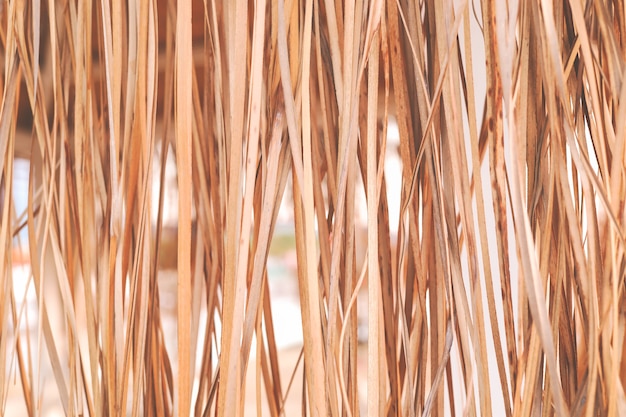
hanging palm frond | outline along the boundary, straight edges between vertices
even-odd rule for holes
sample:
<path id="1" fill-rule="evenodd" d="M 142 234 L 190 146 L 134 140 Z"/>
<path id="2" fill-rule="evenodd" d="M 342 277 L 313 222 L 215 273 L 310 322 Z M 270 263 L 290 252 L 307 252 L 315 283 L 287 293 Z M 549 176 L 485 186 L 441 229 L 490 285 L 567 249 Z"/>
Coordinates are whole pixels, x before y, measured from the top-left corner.
<path id="1" fill-rule="evenodd" d="M 626 415 L 626 257 L 626 7 L 624 2 L 532 1 L 277 0 L 0 1 L 0 91 L 0 415 L 48 415 L 55 409 L 66 415 L 323 416 L 615 416 Z M 287 229 L 287 246 L 296 250 L 294 272 L 303 343 L 290 354 L 276 341 L 279 322 L 269 266 L 282 229 Z"/>

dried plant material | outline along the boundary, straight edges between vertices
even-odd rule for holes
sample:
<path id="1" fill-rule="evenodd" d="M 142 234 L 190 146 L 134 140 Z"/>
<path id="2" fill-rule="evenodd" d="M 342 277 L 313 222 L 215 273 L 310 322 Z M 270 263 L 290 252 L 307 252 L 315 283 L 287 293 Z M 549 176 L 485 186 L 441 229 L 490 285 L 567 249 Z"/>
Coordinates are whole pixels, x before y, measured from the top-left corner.
<path id="1" fill-rule="evenodd" d="M 1 93 L 0 120 L 0 415 L 45 415 L 53 407 L 69 415 L 192 415 L 431 416 L 464 415 L 620 416 L 626 411 L 626 257 L 626 86 L 626 18 L 623 1 L 614 3 L 423 0 L 274 1 L 175 0 L 71 2 L 33 0 L 0 2 Z M 293 285 L 292 299 L 302 331 L 301 345 L 287 350 L 280 340 L 284 319 L 277 287 Z M 275 263 L 294 276 L 278 283 Z"/>

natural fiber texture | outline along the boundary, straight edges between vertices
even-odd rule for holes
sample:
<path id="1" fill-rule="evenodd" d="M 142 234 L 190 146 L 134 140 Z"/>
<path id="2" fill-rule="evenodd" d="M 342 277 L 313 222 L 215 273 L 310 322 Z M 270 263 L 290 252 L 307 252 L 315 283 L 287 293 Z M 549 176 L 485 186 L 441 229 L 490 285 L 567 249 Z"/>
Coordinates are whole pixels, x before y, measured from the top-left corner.
<path id="1" fill-rule="evenodd" d="M 0 1 L 1 93 L 0 146 L 0 415 L 5 413 L 9 388 L 17 383 L 28 415 L 46 415 L 42 405 L 42 370 L 48 365 L 60 405 L 67 415 L 112 416 L 118 415 L 243 416 L 246 403 L 253 402 L 258 415 L 281 416 L 293 379 L 281 379 L 268 284 L 267 260 L 282 200 L 291 202 L 297 258 L 297 281 L 303 332 L 303 416 L 492 416 L 626 416 L 626 210 L 626 5 L 625 1 L 320 0 L 175 0 L 117 1 Z M 160 279 L 167 152 L 175 152 L 178 197 L 176 336 L 165 330 Z M 38 317 L 28 316 L 25 295 L 15 290 L 14 269 L 20 257 L 30 268 L 28 285 L 36 292 Z M 14 179 L 18 157 L 30 161 L 26 211 L 16 211 Z M 358 348 L 358 309 L 367 308 L 367 349 Z M 360 194 L 366 195 L 365 222 L 355 222 Z M 247 371 L 255 372 L 255 397 L 246 396 Z M 390 178 L 388 172 L 398 151 L 402 177 Z M 399 136 L 398 150 L 387 141 L 396 125 Z M 359 290 L 367 294 L 366 305 L 355 302 Z M 356 368 L 363 355 L 367 362 L 365 375 Z M 161 178 L 157 196 L 153 196 L 153 177 Z M 399 182 L 399 197 L 387 191 Z M 362 243 L 358 228 L 368 230 Z M 176 337 L 176 349 L 165 348 Z"/>

